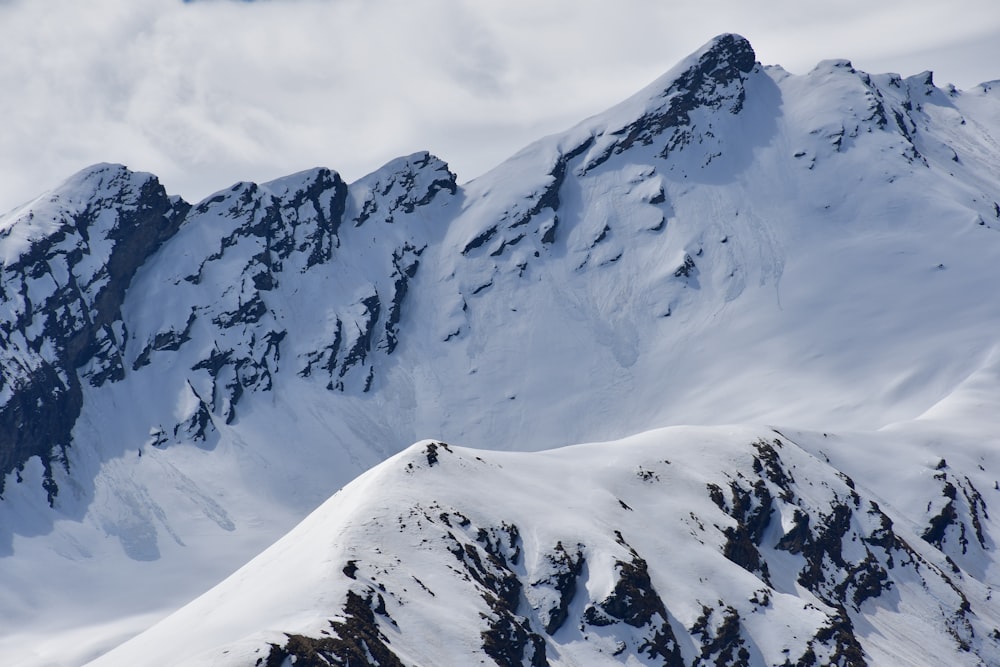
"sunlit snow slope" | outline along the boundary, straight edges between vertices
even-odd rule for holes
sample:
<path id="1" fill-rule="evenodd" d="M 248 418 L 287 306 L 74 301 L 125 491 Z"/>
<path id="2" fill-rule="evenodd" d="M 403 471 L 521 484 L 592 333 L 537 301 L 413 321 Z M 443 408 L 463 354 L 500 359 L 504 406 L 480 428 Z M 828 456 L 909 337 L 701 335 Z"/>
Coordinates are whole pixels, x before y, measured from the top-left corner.
<path id="1" fill-rule="evenodd" d="M 481 178 L 461 186 L 443 161 L 425 152 L 401 158 L 353 184 L 322 168 L 263 184 L 239 183 L 193 206 L 165 193 L 155 177 L 112 165 L 96 165 L 0 220 L 0 464 L 5 475 L 0 506 L 0 654 L 21 665 L 78 664 L 99 655 L 197 595 L 267 546 L 354 476 L 425 438 L 492 450 L 539 450 L 578 442 L 610 440 L 670 425 L 778 424 L 818 433 L 875 432 L 889 424 L 911 422 L 988 366 L 1000 326 L 1000 300 L 993 298 L 1000 256 L 1000 88 L 987 83 L 968 91 L 936 87 L 929 72 L 908 78 L 860 73 L 846 61 L 827 61 L 803 76 L 760 65 L 745 39 L 724 34 L 618 107 L 526 148 Z M 888 517 L 910 520 L 899 539 L 937 569 L 947 544 L 918 539 L 948 499 L 934 473 L 921 477 L 912 507 L 904 483 L 886 489 L 846 466 L 886 456 L 888 471 L 934 469 L 920 443 L 880 434 L 825 442 L 822 481 L 839 489 L 835 470 L 867 481 L 850 530 L 870 538 L 866 504 L 875 492 Z M 725 497 L 697 511 L 733 513 L 727 484 L 752 456 L 751 442 L 782 437 L 754 427 L 731 439 L 710 428 L 691 437 L 717 446 L 681 447 L 673 434 L 641 437 L 679 448 L 670 465 L 708 470 Z M 992 620 L 978 596 L 995 581 L 988 530 L 970 567 L 971 589 L 956 585 L 973 603 L 974 654 L 992 649 L 981 633 Z M 663 591 L 688 584 L 650 570 L 686 665 L 698 654 L 689 640 L 694 596 L 677 611 Z M 606 559 L 632 548 L 659 569 L 656 535 L 613 548 L 593 525 L 578 539 Z M 828 617 L 834 598 L 774 586 L 781 616 L 808 598 Z M 220 644 L 257 632 L 314 632 L 276 611 L 267 628 L 237 627 Z M 966 440 L 941 435 L 933 455 L 952 462 Z M 795 501 L 782 500 L 767 535 L 782 537 Z M 983 515 L 994 485 L 962 468 L 980 494 Z M 988 435 L 994 418 L 982 410 L 967 428 Z M 762 659 L 768 662 L 777 646 L 749 631 Z M 788 648 L 791 665 L 808 649 L 804 633 Z M 815 638 L 825 620 L 794 613 Z M 762 559 L 792 557 L 761 541 Z M 336 612 L 306 606 L 303 623 Z M 815 496 L 813 522 L 832 510 Z M 858 640 L 876 658 L 886 642 Z M 889 640 L 900 619 L 876 626 Z M 751 610 L 723 596 L 745 622 Z M 345 584 L 324 600 L 341 604 Z M 549 642 L 549 658 L 571 644 Z M 927 650 L 947 651 L 935 633 Z M 720 554 L 716 532 L 703 546 Z M 722 611 L 708 591 L 696 598 Z M 573 448 L 550 456 L 572 461 Z M 541 515 L 534 505 L 510 511 Z M 552 496 L 554 513 L 568 501 Z"/>
<path id="2" fill-rule="evenodd" d="M 1000 607 L 991 599 L 999 571 L 993 552 L 1000 524 L 989 515 L 1000 461 L 995 435 L 960 428 L 966 417 L 984 417 L 978 391 L 1000 389 L 995 365 L 926 417 L 877 433 L 784 432 L 764 427 L 672 427 L 617 441 L 531 453 L 486 452 L 425 440 L 353 481 L 280 541 L 216 588 L 93 665 L 208 665 L 467 665 L 990 665 L 1000 656 Z"/>

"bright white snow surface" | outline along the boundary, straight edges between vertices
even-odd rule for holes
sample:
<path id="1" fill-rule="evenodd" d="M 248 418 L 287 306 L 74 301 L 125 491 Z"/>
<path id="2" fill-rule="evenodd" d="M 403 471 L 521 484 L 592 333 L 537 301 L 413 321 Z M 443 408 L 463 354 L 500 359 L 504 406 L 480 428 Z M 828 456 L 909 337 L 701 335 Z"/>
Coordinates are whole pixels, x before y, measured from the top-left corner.
<path id="1" fill-rule="evenodd" d="M 994 402 L 1000 387 L 985 379 L 1000 322 L 995 286 L 1000 264 L 1000 86 L 961 91 L 935 89 L 924 77 L 867 76 L 842 61 L 823 62 L 805 76 L 758 66 L 746 78 L 739 113 L 730 113 L 740 90 L 719 90 L 720 109 L 704 105 L 690 113 L 688 142 L 660 158 L 661 145 L 636 144 L 597 163 L 632 122 L 671 103 L 670 86 L 698 54 L 635 97 L 563 134 L 542 140 L 426 211 L 389 225 L 342 228 L 338 258 L 307 282 L 286 285 L 267 306 L 291 333 L 271 392 L 245 394 L 232 424 L 215 414 L 216 435 L 210 444 L 179 441 L 153 446 L 191 407 L 190 369 L 205 349 L 158 353 L 125 381 L 87 389 L 69 457 L 73 476 L 55 470 L 61 490 L 55 513 L 46 508 L 40 463 L 8 477 L 0 526 L 12 541 L 0 545 L 0 655 L 13 665 L 76 665 L 96 657 L 190 600 L 261 551 L 342 485 L 413 442 L 429 437 L 495 450 L 534 450 L 615 438 L 674 424 L 771 423 L 807 429 L 825 455 L 916 527 L 934 512 L 907 496 L 940 458 L 982 461 L 965 469 L 993 494 L 996 415 L 985 409 L 966 413 L 975 402 Z M 243 595 L 231 580 L 132 646 L 163 650 L 171 626 L 191 631 L 190 651 L 209 651 L 268 626 L 274 640 L 287 625 L 318 624 L 316 609 L 344 592 L 323 575 L 341 569 L 344 553 L 373 549 L 364 525 L 336 535 L 366 502 L 393 503 L 388 482 L 411 451 L 356 483 L 239 577 L 277 581 L 271 562 L 283 550 L 303 568 L 291 582 L 254 589 L 240 612 L 205 617 L 215 600 Z M 567 498 L 589 509 L 617 473 L 600 469 L 628 451 L 670 459 L 674 467 L 716 475 L 728 465 L 728 444 L 761 431 L 725 428 L 644 435 L 617 454 L 613 444 L 532 455 L 483 454 L 484 466 L 509 466 L 512 493 L 489 487 L 518 516 L 549 512 L 585 532 L 593 529 Z M 403 239 L 427 244 L 400 323 L 399 347 L 381 360 L 372 393 L 325 391 L 324 380 L 295 373 L 340 298 L 349 306 L 376 277 L 364 261 L 373 247 Z M 226 222 L 206 215 L 184 229 L 139 271 L 122 313 L 139 346 L 156 332 L 184 327 L 183 263 L 212 251 L 213 226 Z M 532 218 L 526 239 L 509 222 L 534 205 L 560 159 L 592 138 L 591 145 L 568 161 L 557 212 L 545 208 Z M 681 576 L 656 585 L 685 586 L 705 561 L 695 552 L 675 555 Z M 196 293 L 234 298 L 224 261 Z M 991 557 L 967 563 L 985 586 L 998 583 Z M 476 492 L 477 477 L 457 478 L 442 493 Z M 656 499 L 671 517 L 687 496 Z M 356 202 L 381 172 L 350 186 Z M 460 252 L 494 224 L 499 228 L 484 245 Z M 531 484 L 566 478 L 566 486 L 535 492 Z M 101 664 L 152 664 L 112 656 Z M 946 401 L 960 386 L 968 399 Z M 555 225 L 555 242 L 538 240 Z M 362 498 L 367 484 L 384 493 Z M 550 464 L 552 477 L 530 475 Z M 473 470 L 474 453 L 459 458 Z"/>

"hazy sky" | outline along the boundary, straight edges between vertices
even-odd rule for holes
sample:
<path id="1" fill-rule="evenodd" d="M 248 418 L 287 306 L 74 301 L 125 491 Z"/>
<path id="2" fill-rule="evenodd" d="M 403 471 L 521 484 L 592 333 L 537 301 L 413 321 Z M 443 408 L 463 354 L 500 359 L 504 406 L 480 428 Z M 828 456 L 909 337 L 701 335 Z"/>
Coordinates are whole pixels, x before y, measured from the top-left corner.
<path id="1" fill-rule="evenodd" d="M 635 92 L 716 34 L 736 31 L 751 40 L 760 61 L 803 74 L 825 58 L 850 58 L 859 70 L 910 75 L 932 68 L 939 86 L 951 81 L 962 89 L 1000 76 L 1000 0 L 841 0 L 821 3 L 808 0 L 601 0 L 200 0 L 0 0 L 0 212 L 26 201 L 93 162 L 110 161 L 158 174 L 169 191 L 195 201 L 238 180 L 265 180 L 320 164 L 337 170 L 350 182 L 394 157 L 426 149 L 449 162 L 461 181 L 469 180 L 539 136 L 564 129 Z"/>

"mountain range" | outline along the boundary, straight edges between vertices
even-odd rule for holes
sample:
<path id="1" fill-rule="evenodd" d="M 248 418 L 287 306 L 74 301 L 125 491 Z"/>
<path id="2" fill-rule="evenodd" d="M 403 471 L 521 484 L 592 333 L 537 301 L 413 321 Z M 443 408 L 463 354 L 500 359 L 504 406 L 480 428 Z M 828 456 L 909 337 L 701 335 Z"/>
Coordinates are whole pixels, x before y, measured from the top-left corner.
<path id="1" fill-rule="evenodd" d="M 462 185 L 444 161 L 426 152 L 402 157 L 352 184 L 323 167 L 262 184 L 240 182 L 194 205 L 167 193 L 154 175 L 97 164 L 0 219 L 0 586 L 0 656 L 23 665 L 589 665 L 1000 665 L 1000 608 L 991 598 L 999 576 L 990 506 L 1000 487 L 997 429 L 1000 232 L 1000 82 L 964 91 L 935 85 L 932 73 L 867 75 L 845 60 L 825 61 L 803 76 L 759 63 L 747 39 L 719 36 L 634 96 L 562 133 L 541 139 L 481 177 Z"/>

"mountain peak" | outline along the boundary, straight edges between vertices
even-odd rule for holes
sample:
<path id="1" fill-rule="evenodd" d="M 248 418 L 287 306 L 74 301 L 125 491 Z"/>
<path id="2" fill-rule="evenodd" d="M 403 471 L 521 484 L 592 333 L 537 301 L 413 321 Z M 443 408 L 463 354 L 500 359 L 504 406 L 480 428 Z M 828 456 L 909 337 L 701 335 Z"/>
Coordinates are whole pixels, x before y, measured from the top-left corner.
<path id="1" fill-rule="evenodd" d="M 756 63 L 756 55 L 749 41 L 740 35 L 727 33 L 715 37 L 662 75 L 630 99 L 644 99 L 669 98 L 681 91 L 707 91 L 713 88 L 728 86 L 735 81 L 740 81 L 753 70 Z"/>
<path id="2" fill-rule="evenodd" d="M 0 382 L 0 472 L 7 474 L 37 454 L 44 463 L 50 504 L 57 491 L 51 480 L 52 452 L 69 447 L 72 428 L 82 406 L 82 379 L 94 387 L 124 377 L 119 353 L 126 336 L 115 323 L 120 321 L 122 300 L 136 270 L 160 245 L 174 234 L 188 207 L 184 202 L 170 197 L 152 174 L 133 172 L 121 165 L 99 164 L 80 171 L 53 190 L 0 221 L 0 329 L 9 339 L 0 350 L 0 365 L 5 370 Z"/>
<path id="3" fill-rule="evenodd" d="M 756 62 L 756 55 L 749 41 L 743 36 L 732 33 L 727 33 L 718 36 L 707 42 L 704 46 L 689 57 L 687 62 L 695 61 L 698 65 L 688 70 L 698 69 L 703 76 L 709 77 L 723 83 L 727 83 L 743 74 L 749 73 L 753 68 Z"/>
<path id="4" fill-rule="evenodd" d="M 558 139 L 560 156 L 582 156 L 583 173 L 590 171 L 616 155 L 636 145 L 652 147 L 661 159 L 690 143 L 702 143 L 704 138 L 696 127 L 696 117 L 703 113 L 710 115 L 725 111 L 720 117 L 739 114 L 746 100 L 745 82 L 755 69 L 756 55 L 748 40 L 739 35 L 728 33 L 717 36 L 636 94 L 603 113 L 585 121 Z M 706 128 L 712 125 L 711 119 L 706 118 Z"/>

